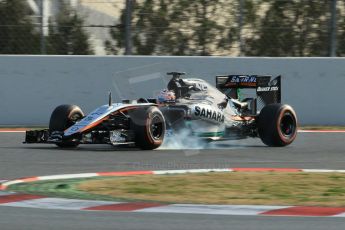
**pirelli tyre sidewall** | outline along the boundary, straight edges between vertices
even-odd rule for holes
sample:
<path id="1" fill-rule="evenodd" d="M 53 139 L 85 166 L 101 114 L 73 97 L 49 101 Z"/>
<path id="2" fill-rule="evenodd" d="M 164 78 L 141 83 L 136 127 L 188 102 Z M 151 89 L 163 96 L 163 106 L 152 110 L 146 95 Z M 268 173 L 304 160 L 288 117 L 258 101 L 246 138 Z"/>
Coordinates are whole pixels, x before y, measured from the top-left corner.
<path id="1" fill-rule="evenodd" d="M 153 106 L 148 106 L 150 107 L 146 107 L 138 108 L 133 110 L 129 113 L 131 121 L 131 128 L 134 132 L 135 138 L 135 142 L 136 146 L 144 150 L 150 150 L 158 148 L 163 142 L 166 128 L 165 120 L 163 115 L 161 111 L 157 107 Z"/>
<path id="2" fill-rule="evenodd" d="M 76 122 L 84 117 L 84 114 L 80 107 L 76 105 L 72 105 L 64 104 L 66 105 L 61 105 L 55 108 L 51 115 L 49 125 L 49 132 L 51 133 L 55 131 L 59 131 L 62 132 L 68 128 L 76 123 Z M 74 141 L 69 141 L 67 140 L 60 143 L 57 143 L 56 145 L 63 148 L 68 148 L 75 147 L 79 145 L 79 143 Z"/>
<path id="3" fill-rule="evenodd" d="M 259 136 L 265 145 L 277 147 L 285 146 L 291 144 L 295 140 L 297 133 L 297 117 L 295 112 L 292 107 L 288 105 L 276 104 L 269 104 L 262 109 L 259 115 L 257 120 Z"/>

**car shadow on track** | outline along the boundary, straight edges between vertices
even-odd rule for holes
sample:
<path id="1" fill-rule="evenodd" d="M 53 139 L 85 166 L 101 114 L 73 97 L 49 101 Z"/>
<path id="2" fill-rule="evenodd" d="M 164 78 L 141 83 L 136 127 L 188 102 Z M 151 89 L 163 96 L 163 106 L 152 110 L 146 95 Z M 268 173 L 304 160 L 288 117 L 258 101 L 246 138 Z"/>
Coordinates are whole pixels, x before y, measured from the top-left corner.
<path id="1" fill-rule="evenodd" d="M 23 149 L 34 150 L 57 151 L 69 151 L 88 152 L 92 151 L 105 152 L 115 152 L 134 151 L 138 152 L 142 151 L 146 151 L 147 150 L 142 150 L 138 148 L 131 148 L 107 146 L 82 146 L 75 148 L 61 148 L 53 146 L 27 146 L 23 147 L 0 147 L 0 149 Z M 190 151 L 217 150 L 232 150 L 236 149 L 255 148 L 267 148 L 267 146 L 261 145 L 232 145 L 222 144 L 220 145 L 203 148 L 185 148 L 181 149 L 169 148 L 159 148 L 155 150 L 150 150 L 153 151 L 157 152 L 174 151 Z"/>
<path id="2" fill-rule="evenodd" d="M 75 148 L 62 148 L 58 147 L 51 145 L 53 146 L 34 146 L 14 147 L 0 147 L 1 150 L 1 148 L 14 149 L 23 149 L 38 150 L 57 151 L 100 151 L 104 152 L 109 151 L 143 151 L 137 148 L 131 148 L 119 147 L 102 145 L 94 146 L 79 146 Z"/>

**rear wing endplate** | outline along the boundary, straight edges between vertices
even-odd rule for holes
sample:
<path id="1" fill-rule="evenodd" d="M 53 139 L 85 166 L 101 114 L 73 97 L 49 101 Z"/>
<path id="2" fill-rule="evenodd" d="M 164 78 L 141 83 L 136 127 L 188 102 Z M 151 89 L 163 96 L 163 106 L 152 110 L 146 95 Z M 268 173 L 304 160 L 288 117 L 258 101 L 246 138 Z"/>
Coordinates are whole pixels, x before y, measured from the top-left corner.
<path id="1" fill-rule="evenodd" d="M 216 76 L 216 87 L 230 98 L 238 99 L 239 89 L 251 88 L 256 89 L 256 94 L 259 101 L 265 105 L 275 103 L 281 103 L 281 77 L 280 75 L 275 78 L 271 80 L 272 76 L 262 75 L 263 76 L 257 75 L 228 75 L 226 76 Z"/>

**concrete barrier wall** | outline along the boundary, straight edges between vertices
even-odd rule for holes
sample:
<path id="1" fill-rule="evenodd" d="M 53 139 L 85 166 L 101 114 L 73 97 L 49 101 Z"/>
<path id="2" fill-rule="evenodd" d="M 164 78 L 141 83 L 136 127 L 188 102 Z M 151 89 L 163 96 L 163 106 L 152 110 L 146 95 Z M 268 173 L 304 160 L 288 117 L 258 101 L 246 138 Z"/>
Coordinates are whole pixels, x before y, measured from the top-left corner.
<path id="1" fill-rule="evenodd" d="M 106 104 L 108 90 L 113 92 L 114 101 L 123 98 L 151 97 L 156 95 L 157 91 L 165 87 L 169 79 L 164 74 L 169 71 L 184 71 L 195 77 L 199 77 L 215 83 L 214 76 L 222 74 L 255 74 L 282 75 L 282 100 L 295 108 L 301 124 L 338 125 L 345 125 L 345 105 L 344 101 L 345 71 L 345 58 L 241 58 L 219 57 L 172 57 L 108 56 L 104 57 L 84 56 L 0 56 L 0 125 L 47 125 L 52 110 L 58 105 L 66 103 L 80 105 L 86 113 L 102 104 Z"/>

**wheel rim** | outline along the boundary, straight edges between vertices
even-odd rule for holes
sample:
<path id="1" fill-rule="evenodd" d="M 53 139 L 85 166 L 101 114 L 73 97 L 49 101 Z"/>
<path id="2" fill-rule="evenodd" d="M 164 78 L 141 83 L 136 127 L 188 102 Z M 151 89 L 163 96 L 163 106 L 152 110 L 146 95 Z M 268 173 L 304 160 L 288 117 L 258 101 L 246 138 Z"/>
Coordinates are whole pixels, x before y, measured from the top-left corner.
<path id="1" fill-rule="evenodd" d="M 296 127 L 296 123 L 294 118 L 292 114 L 290 112 L 286 112 L 282 117 L 280 124 L 280 129 L 282 134 L 286 137 L 290 137 L 294 135 Z"/>
<path id="2" fill-rule="evenodd" d="M 153 117 L 152 120 L 150 127 L 150 132 L 152 136 L 153 139 L 158 140 L 162 137 L 163 131 L 163 123 L 162 119 L 158 116 L 157 115 Z"/>

